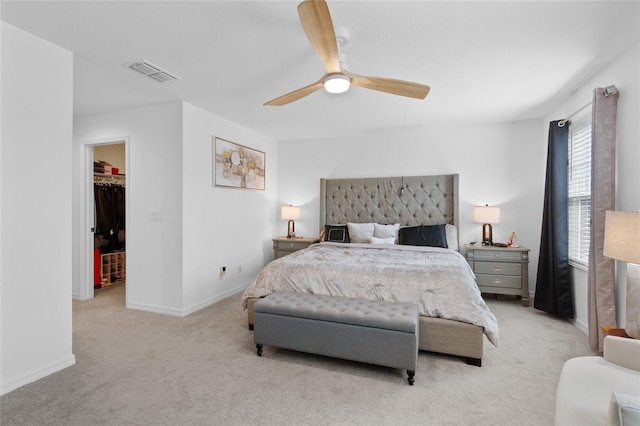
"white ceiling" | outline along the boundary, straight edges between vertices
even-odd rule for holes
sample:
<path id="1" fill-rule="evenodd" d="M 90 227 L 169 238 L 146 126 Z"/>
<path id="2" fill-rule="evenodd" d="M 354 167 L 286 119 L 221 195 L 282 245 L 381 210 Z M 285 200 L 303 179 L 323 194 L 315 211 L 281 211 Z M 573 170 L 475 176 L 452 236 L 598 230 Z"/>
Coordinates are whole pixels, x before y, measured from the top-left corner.
<path id="1" fill-rule="evenodd" d="M 99 1 L 1 1 L 2 20 L 74 52 L 74 113 L 80 115 L 117 110 L 155 103 L 182 100 L 278 140 L 317 138 L 352 135 L 391 128 L 422 126 L 441 121 L 474 122 L 504 122 L 542 117 L 548 107 L 560 101 L 639 39 L 640 1 L 328 1 L 334 25 L 346 27 L 352 36 L 344 50 L 349 68 L 354 73 L 414 81 L 431 86 L 431 92 L 423 101 L 357 88 L 336 96 L 321 91 L 283 107 L 265 107 L 262 103 L 318 80 L 325 70 L 308 42 L 297 17 L 297 1 Z M 125 63 L 143 58 L 184 79 L 160 84 L 121 66 Z"/>

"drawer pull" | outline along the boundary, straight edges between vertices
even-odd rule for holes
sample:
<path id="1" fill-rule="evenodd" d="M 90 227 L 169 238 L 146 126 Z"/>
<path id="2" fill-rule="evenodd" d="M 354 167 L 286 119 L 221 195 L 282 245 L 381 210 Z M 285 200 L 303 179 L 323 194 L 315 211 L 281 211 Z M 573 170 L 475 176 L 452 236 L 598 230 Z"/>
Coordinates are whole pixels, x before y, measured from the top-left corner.
<path id="1" fill-rule="evenodd" d="M 496 266 L 492 269 L 494 269 L 494 271 L 502 271 L 502 267 L 498 266 Z"/>
<path id="2" fill-rule="evenodd" d="M 502 280 L 498 279 L 494 279 L 493 282 L 495 284 L 502 284 Z"/>

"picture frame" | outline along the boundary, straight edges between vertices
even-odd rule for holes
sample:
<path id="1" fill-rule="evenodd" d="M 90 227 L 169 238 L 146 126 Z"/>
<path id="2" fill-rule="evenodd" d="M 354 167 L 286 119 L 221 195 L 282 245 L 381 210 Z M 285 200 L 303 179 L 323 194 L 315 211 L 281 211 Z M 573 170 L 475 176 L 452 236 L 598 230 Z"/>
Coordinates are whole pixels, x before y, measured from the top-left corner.
<path id="1" fill-rule="evenodd" d="M 264 152 L 218 137 L 212 136 L 213 154 L 213 185 L 217 187 L 222 187 L 263 191 L 265 190 L 266 155 Z"/>

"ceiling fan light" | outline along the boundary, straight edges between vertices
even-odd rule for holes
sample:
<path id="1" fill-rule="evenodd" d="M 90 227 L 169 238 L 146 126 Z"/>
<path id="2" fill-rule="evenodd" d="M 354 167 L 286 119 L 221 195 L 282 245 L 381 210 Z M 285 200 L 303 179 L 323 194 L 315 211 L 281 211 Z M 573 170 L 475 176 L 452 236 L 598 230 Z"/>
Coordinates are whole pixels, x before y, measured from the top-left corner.
<path id="1" fill-rule="evenodd" d="M 349 89 L 350 85 L 350 78 L 342 74 L 333 74 L 326 77 L 324 81 L 324 87 L 327 92 L 332 93 L 341 93 L 345 92 Z"/>

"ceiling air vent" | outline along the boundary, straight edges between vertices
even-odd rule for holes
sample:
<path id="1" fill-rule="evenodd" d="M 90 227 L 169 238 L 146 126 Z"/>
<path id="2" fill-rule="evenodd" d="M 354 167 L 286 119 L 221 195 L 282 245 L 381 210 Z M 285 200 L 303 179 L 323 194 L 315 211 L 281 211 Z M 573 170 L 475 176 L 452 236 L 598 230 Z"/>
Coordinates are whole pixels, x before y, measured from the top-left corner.
<path id="1" fill-rule="evenodd" d="M 125 66 L 146 76 L 156 81 L 161 82 L 165 82 L 175 80 L 180 78 L 145 60 L 141 60 L 126 64 Z"/>

